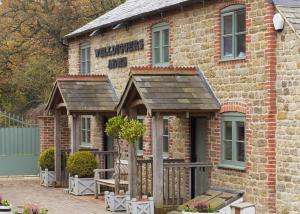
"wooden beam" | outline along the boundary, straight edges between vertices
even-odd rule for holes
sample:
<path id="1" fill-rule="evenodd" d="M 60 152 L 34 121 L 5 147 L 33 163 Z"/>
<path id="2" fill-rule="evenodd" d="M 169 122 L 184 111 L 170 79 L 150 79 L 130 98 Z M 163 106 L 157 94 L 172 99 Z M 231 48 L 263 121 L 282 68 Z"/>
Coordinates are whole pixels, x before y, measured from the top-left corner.
<path id="1" fill-rule="evenodd" d="M 59 103 L 56 107 L 56 109 L 59 109 L 67 106 L 66 105 L 65 103 Z"/>
<path id="2" fill-rule="evenodd" d="M 58 109 L 55 110 L 54 125 L 54 137 L 55 155 L 55 180 L 57 185 L 60 186 L 61 182 L 61 125 L 60 127 L 61 120 L 60 122 L 61 116 L 61 111 Z"/>
<path id="3" fill-rule="evenodd" d="M 135 157 L 135 155 L 134 144 L 129 144 L 128 147 L 128 160 L 129 158 L 128 165 L 128 186 L 129 192 L 131 197 L 136 197 L 137 195 L 138 186 L 133 185 L 137 183 L 137 174 L 136 167 L 134 167 Z M 134 119 L 136 119 L 137 115 L 136 109 L 130 109 L 129 112 L 129 118 Z"/>
<path id="4" fill-rule="evenodd" d="M 80 117 L 78 115 L 74 114 L 72 115 L 72 119 L 71 136 L 71 153 L 75 153 L 74 152 L 78 151 L 80 142 L 79 143 L 80 139 L 79 137 L 80 137 L 78 132 L 80 132 L 80 130 L 78 130 L 78 128 L 80 121 Z"/>
<path id="5" fill-rule="evenodd" d="M 140 105 L 144 105 L 143 101 L 141 100 L 143 99 L 139 99 L 134 101 L 130 104 L 130 108 L 134 108 Z"/>
<path id="6" fill-rule="evenodd" d="M 164 180 L 163 171 L 163 117 L 160 113 L 155 113 L 152 118 L 152 144 L 153 166 L 153 193 L 154 201 L 155 213 L 158 214 L 163 213 L 163 184 Z"/>

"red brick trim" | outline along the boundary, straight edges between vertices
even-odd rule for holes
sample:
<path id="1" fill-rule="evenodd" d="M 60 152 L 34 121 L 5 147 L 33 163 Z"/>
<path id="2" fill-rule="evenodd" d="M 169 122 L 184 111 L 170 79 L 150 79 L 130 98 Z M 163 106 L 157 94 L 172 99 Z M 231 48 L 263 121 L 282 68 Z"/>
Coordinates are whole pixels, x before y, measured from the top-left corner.
<path id="1" fill-rule="evenodd" d="M 173 35 L 174 23 L 172 15 L 158 20 L 156 20 L 148 25 L 147 30 L 148 38 L 147 45 L 149 49 L 148 51 L 149 51 L 147 55 L 148 59 L 148 65 L 151 66 L 152 66 L 152 29 L 154 25 L 165 22 L 166 23 L 168 23 L 169 27 L 169 49 L 170 65 L 171 67 L 174 63 L 173 62 L 173 58 L 174 48 L 172 48 L 172 44 L 174 40 L 174 33 Z"/>
<path id="2" fill-rule="evenodd" d="M 81 74 L 75 75 L 68 74 L 66 75 L 59 75 L 56 77 L 57 81 L 107 81 L 108 79 L 109 78 L 105 75 L 95 75 L 91 74 L 87 75 L 79 75 Z"/>
<path id="3" fill-rule="evenodd" d="M 130 68 L 130 75 L 138 75 L 157 74 L 169 74 L 188 75 L 197 75 L 197 71 L 195 67 L 194 66 L 190 66 L 174 67 L 173 66 L 167 67 L 161 67 L 143 66 L 136 66 Z"/>
<path id="4" fill-rule="evenodd" d="M 267 128 L 266 135 L 267 144 L 265 152 L 266 153 L 267 161 L 265 168 L 267 173 L 267 177 L 268 209 L 268 213 L 276 213 L 276 140 L 275 136 L 276 132 L 276 115 L 277 111 L 276 102 L 276 33 L 273 26 L 273 17 L 275 13 L 275 9 L 273 4 L 266 0 L 263 7 L 266 8 L 266 13 L 264 19 L 266 25 L 265 40 L 267 42 L 266 51 L 265 49 L 266 63 L 265 69 L 267 80 L 266 85 L 266 91 L 267 95 L 266 100 L 266 104 L 268 108 L 268 113 L 266 117 Z"/>
<path id="5" fill-rule="evenodd" d="M 251 23 L 250 10 L 251 12 L 251 3 L 246 3 L 246 1 L 244 0 L 232 0 L 230 1 L 225 3 L 221 3 L 217 4 L 217 7 L 215 13 L 215 25 L 214 29 L 215 35 L 215 54 L 214 58 L 215 62 L 216 63 L 224 65 L 225 64 L 229 64 L 229 65 L 233 64 L 247 63 L 251 57 L 250 48 L 249 48 L 251 41 L 250 31 Z M 226 7 L 233 5 L 238 5 L 236 4 L 245 5 L 246 11 L 246 55 L 245 59 L 232 60 L 222 61 L 221 58 L 221 10 L 225 8 Z"/>
<path id="6" fill-rule="evenodd" d="M 252 132 L 250 128 L 250 124 L 252 123 L 251 111 L 251 106 L 248 104 L 240 102 L 235 102 L 229 101 L 224 103 L 223 102 L 221 109 L 209 123 L 208 132 L 208 146 L 211 150 L 210 152 L 209 150 L 207 155 L 209 160 L 211 160 L 214 165 L 219 165 L 219 164 L 221 160 L 221 114 L 227 112 L 235 112 L 244 113 L 246 118 L 245 117 L 246 133 L 246 173 L 250 173 L 251 164 L 249 160 L 250 160 L 251 154 L 251 140 Z M 241 170 L 225 169 L 223 170 L 230 171 L 239 171 Z M 211 154 L 213 154 L 214 153 L 213 157 Z M 216 124 L 211 124 L 214 123 Z"/>

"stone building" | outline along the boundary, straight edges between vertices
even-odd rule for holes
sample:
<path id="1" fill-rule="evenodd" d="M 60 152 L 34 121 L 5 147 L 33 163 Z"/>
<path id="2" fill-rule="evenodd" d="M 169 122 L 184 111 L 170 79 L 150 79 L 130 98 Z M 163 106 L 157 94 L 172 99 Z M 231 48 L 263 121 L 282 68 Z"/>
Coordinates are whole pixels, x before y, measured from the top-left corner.
<path id="1" fill-rule="evenodd" d="M 138 119 L 142 120 L 146 130 L 144 138 L 136 145 L 140 156 L 146 158 L 152 158 L 152 116 L 161 114 L 163 121 L 163 154 L 165 158 L 182 159 L 186 162 L 208 162 L 212 164 L 209 177 L 209 185 L 243 191 L 245 200 L 254 203 L 258 214 L 273 213 L 300 213 L 300 121 L 300 2 L 296 0 L 214 0 L 175 0 L 171 1 L 155 0 L 127 0 L 125 3 L 84 26 L 65 36 L 65 42 L 69 48 L 69 75 L 58 78 L 50 100 L 47 107 L 50 116 L 41 119 L 41 144 L 53 145 L 55 136 L 60 139 L 61 145 L 71 145 L 73 152 L 81 148 L 96 148 L 102 151 L 112 149 L 111 141 L 104 134 L 104 124 L 107 119 L 124 109 L 128 111 L 135 106 L 143 106 L 134 113 Z M 283 32 L 275 32 L 273 22 L 274 13 L 279 13 L 285 22 Z M 56 127 L 53 116 L 60 109 L 65 116 L 58 117 Z M 58 124 L 68 124 L 59 135 Z M 79 97 L 73 90 L 83 90 Z M 97 90 L 97 85 L 101 86 L 103 90 Z M 126 143 L 123 151 L 127 151 Z M 64 88 L 59 85 L 69 85 Z"/>

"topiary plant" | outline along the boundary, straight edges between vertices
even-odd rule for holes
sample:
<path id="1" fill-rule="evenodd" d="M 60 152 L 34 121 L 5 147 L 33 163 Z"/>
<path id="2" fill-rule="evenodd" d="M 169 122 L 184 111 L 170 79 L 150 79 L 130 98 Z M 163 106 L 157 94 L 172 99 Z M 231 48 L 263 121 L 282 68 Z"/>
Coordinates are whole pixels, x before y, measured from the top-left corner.
<path id="1" fill-rule="evenodd" d="M 48 169 L 50 171 L 54 171 L 55 163 L 54 155 L 55 151 L 54 153 L 54 148 L 52 147 L 50 148 L 49 148 L 43 151 L 40 155 L 39 160 L 39 164 L 42 170 Z"/>
<path id="2" fill-rule="evenodd" d="M 79 175 L 77 176 L 81 178 L 86 178 L 93 177 L 94 172 L 92 171 L 97 168 L 97 164 L 96 157 L 92 154 L 90 152 L 84 151 L 74 152 L 68 159 L 67 162 L 67 168 L 71 176 Z"/>

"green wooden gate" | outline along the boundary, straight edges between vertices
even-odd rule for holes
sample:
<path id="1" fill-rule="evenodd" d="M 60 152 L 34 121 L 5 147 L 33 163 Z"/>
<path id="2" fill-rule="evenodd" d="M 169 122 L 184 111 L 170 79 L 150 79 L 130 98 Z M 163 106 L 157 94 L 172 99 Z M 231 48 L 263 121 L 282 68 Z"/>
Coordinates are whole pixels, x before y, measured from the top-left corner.
<path id="1" fill-rule="evenodd" d="M 39 130 L 38 125 L 32 124 L 21 118 L 11 114 L 2 112 L 0 110 L 0 176 L 27 175 L 38 175 L 38 167 L 39 145 Z"/>

